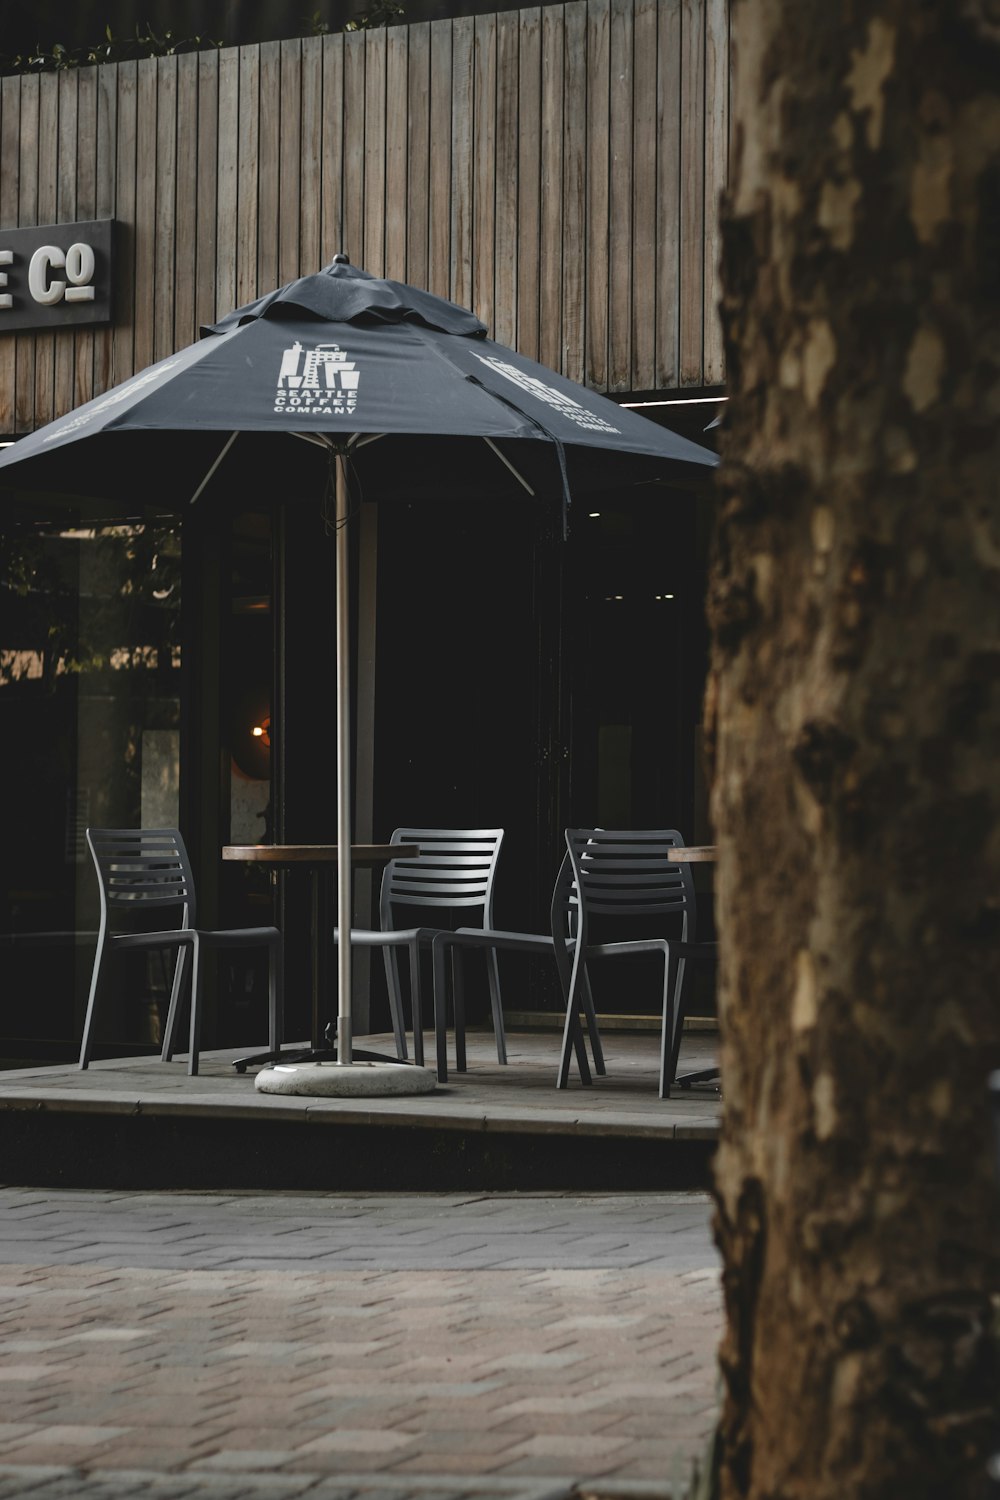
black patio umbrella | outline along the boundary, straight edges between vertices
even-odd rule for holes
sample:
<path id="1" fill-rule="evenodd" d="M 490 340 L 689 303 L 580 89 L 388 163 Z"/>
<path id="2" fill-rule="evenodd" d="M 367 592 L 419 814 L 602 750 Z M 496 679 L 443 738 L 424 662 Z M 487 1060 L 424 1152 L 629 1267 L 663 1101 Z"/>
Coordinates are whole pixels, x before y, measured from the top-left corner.
<path id="1" fill-rule="evenodd" d="M 371 276 L 339 257 L 320 273 L 298 279 L 202 329 L 202 338 L 0 453 L 0 490 L 126 501 L 138 494 L 171 509 L 209 499 L 213 489 L 249 493 L 265 488 L 288 498 L 321 493 L 335 468 L 337 508 L 338 918 L 343 933 L 350 931 L 349 696 L 347 553 L 348 470 L 366 497 L 478 499 L 520 493 L 561 499 L 566 526 L 573 497 L 615 486 L 685 483 L 717 462 L 714 454 L 488 339 L 485 327 L 471 312 L 416 288 Z M 339 943 L 339 1059 L 350 1062 L 351 949 Z"/>

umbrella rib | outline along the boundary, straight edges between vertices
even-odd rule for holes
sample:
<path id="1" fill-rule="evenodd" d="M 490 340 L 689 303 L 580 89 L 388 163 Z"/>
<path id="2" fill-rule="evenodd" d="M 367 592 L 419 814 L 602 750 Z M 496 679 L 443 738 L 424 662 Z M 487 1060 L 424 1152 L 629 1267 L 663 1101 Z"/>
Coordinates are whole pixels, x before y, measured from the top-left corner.
<path id="1" fill-rule="evenodd" d="M 535 497 L 536 492 L 524 478 L 512 462 L 507 458 L 490 438 L 483 437 L 486 444 L 514 476 L 531 497 Z"/>
<path id="2" fill-rule="evenodd" d="M 200 497 L 233 445 L 238 435 L 238 430 L 230 434 L 219 453 L 200 483 L 191 498 L 189 503 L 193 505 Z"/>

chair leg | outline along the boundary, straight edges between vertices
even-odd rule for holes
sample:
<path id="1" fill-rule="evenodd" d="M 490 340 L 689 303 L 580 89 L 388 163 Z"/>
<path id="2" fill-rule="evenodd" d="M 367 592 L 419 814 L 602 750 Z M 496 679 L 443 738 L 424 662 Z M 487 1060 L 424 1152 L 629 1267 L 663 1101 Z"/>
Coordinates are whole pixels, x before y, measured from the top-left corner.
<path id="1" fill-rule="evenodd" d="M 409 945 L 410 984 L 411 990 L 411 1014 L 413 1034 L 414 1058 L 415 1064 L 422 1067 L 424 1062 L 422 1007 L 420 985 L 420 956 L 419 941 L 415 939 Z"/>
<path id="2" fill-rule="evenodd" d="M 408 1056 L 397 952 L 393 946 L 384 945 L 382 949 L 391 1017 L 398 1059 L 405 1062 Z"/>
<path id="3" fill-rule="evenodd" d="M 584 967 L 581 988 L 581 998 L 587 1024 L 595 1070 L 599 1076 L 606 1076 L 606 1068 L 588 970 Z"/>
<path id="4" fill-rule="evenodd" d="M 176 1042 L 176 1030 L 187 959 L 187 946 L 181 945 L 177 949 L 171 993 L 164 1030 L 161 1052 L 161 1060 L 167 1062 L 172 1060 Z"/>
<path id="5" fill-rule="evenodd" d="M 464 991 L 464 965 L 458 960 L 458 949 L 453 947 L 453 1003 L 455 1034 L 456 1072 L 467 1072 L 467 1060 L 465 1026 Z"/>
<path id="6" fill-rule="evenodd" d="M 447 1081 L 447 1061 L 446 1038 L 447 1015 L 445 943 L 435 939 L 432 946 L 434 1024 L 435 1034 L 437 1077 L 439 1082 L 443 1083 Z M 455 952 L 453 948 L 453 970 L 455 962 Z"/>
<path id="7" fill-rule="evenodd" d="M 84 1071 L 88 1068 L 93 1048 L 93 1032 L 100 986 L 108 954 L 107 942 L 100 941 L 95 957 L 83 1033 L 79 1063 L 79 1068 Z"/>
<path id="8" fill-rule="evenodd" d="M 445 967 L 444 944 L 435 939 L 432 945 L 433 981 L 433 1004 L 435 1004 L 435 1051 L 438 1056 L 438 1083 L 448 1083 L 448 1014 L 447 971 Z M 456 964 L 456 955 L 452 949 L 451 954 L 451 970 Z"/>
<path id="9" fill-rule="evenodd" d="M 670 950 L 668 945 L 663 953 L 664 963 L 663 994 L 660 1057 L 659 1098 L 669 1099 L 674 1074 L 676 1070 L 673 1060 L 674 1054 L 675 1013 L 671 979 Z"/>
<path id="10" fill-rule="evenodd" d="M 269 947 L 269 1038 L 268 1045 L 271 1052 L 279 1052 L 284 1036 L 284 1001 L 283 946 L 281 940 L 273 940 Z"/>
<path id="11" fill-rule="evenodd" d="M 507 1065 L 507 1055 L 504 1022 L 501 1000 L 497 951 L 491 947 L 487 954 L 487 964 L 492 1014 L 497 1050 L 498 1062 L 503 1065 Z"/>
<path id="12" fill-rule="evenodd" d="M 586 979 L 586 971 L 578 948 L 574 957 L 573 968 L 568 988 L 565 1023 L 557 1079 L 557 1088 L 563 1089 L 568 1086 L 571 1044 L 576 1054 L 582 1084 L 591 1085 L 592 1079 L 577 1009 L 577 992 L 581 982 Z"/>
<path id="13" fill-rule="evenodd" d="M 200 945 L 196 937 L 192 944 L 192 964 L 188 1076 L 196 1076 L 199 1071 L 199 1056 L 201 1033 L 201 996 L 200 992 L 201 964 Z"/>
<path id="14" fill-rule="evenodd" d="M 673 991 L 673 1033 L 671 1041 L 671 1055 L 669 1085 L 672 1085 L 677 1075 L 680 1048 L 682 1040 L 683 1023 L 687 1008 L 687 997 L 689 974 L 691 970 L 683 956 L 678 960 Z"/>

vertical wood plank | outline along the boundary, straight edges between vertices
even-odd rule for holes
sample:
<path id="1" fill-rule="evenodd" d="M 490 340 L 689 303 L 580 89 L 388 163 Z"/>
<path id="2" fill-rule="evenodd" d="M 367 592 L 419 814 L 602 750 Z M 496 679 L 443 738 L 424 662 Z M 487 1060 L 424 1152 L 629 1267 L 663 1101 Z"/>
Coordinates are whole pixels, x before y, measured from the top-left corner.
<path id="1" fill-rule="evenodd" d="M 586 373 L 586 328 L 585 305 L 587 279 L 586 206 L 587 160 L 588 74 L 587 0 L 571 0 L 565 7 L 565 85 L 563 181 L 563 288 L 562 323 L 563 356 L 560 367 L 569 378 L 582 382 Z"/>
<path id="2" fill-rule="evenodd" d="M 323 118 L 322 141 L 321 261 L 325 264 L 330 262 L 335 254 L 346 248 L 343 202 L 345 109 L 344 36 L 339 35 L 323 38 Z"/>
<path id="3" fill-rule="evenodd" d="M 20 124 L 21 80 L 15 76 L 0 78 L 0 225 L 3 229 L 17 227 L 20 166 L 18 138 Z M 9 437 L 15 433 L 16 353 L 16 336 L 5 331 L 2 320 L 5 315 L 0 311 L 0 436 Z"/>
<path id="4" fill-rule="evenodd" d="M 134 354 L 135 370 L 139 371 L 152 362 L 154 346 L 154 312 L 156 301 L 155 270 L 156 239 L 157 89 L 157 63 L 155 59 L 141 60 L 137 65 L 135 237 L 135 291 Z"/>
<path id="5" fill-rule="evenodd" d="M 452 25 L 449 19 L 432 23 L 430 42 L 430 144 L 429 219 L 427 288 L 435 294 L 447 298 L 450 294 L 451 173 L 452 92 Z"/>
<path id="6" fill-rule="evenodd" d="M 73 222 L 77 217 L 77 140 L 79 72 L 75 70 L 58 75 L 58 148 L 56 218 L 57 222 Z M 55 417 L 72 409 L 75 375 L 75 336 L 73 330 L 60 330 L 55 335 L 55 350 L 52 413 Z"/>
<path id="7" fill-rule="evenodd" d="M 40 77 L 38 144 L 38 173 L 37 224 L 52 224 L 57 217 L 58 132 L 59 76 L 50 74 Z M 55 335 L 44 333 L 35 335 L 35 384 L 33 426 L 41 425 L 52 419 L 55 364 Z"/>
<path id="8" fill-rule="evenodd" d="M 609 201 L 610 126 L 610 0 L 591 0 L 588 9 L 587 63 L 588 67 L 587 101 L 587 174 L 586 383 L 604 390 L 608 382 Z"/>
<path id="9" fill-rule="evenodd" d="M 473 224 L 473 174 L 472 121 L 474 109 L 474 23 L 473 17 L 460 17 L 452 21 L 452 111 L 451 134 L 450 298 L 462 306 L 471 307 L 473 302 L 472 254 Z"/>
<path id="10" fill-rule="evenodd" d="M 492 335 L 494 330 L 495 177 L 496 161 L 494 147 L 496 119 L 496 15 L 480 15 L 475 17 L 474 46 L 474 107 L 472 144 L 473 156 L 473 184 L 472 307 Z"/>
<path id="11" fill-rule="evenodd" d="M 37 224 L 39 137 L 39 78 L 25 76 L 20 81 L 20 109 L 18 153 L 18 198 L 16 222 L 21 226 Z M 35 364 L 35 340 L 31 334 L 17 335 L 15 347 L 15 366 L 14 421 L 16 431 L 20 434 L 32 430 L 34 424 Z"/>
<path id="12" fill-rule="evenodd" d="M 283 285 L 298 277 L 300 268 L 300 233 L 302 126 L 302 63 L 300 41 L 293 39 L 280 42 L 280 160 L 277 285 Z"/>
<path id="13" fill-rule="evenodd" d="M 281 69 L 281 43 L 274 41 L 261 43 L 260 50 L 259 87 L 258 199 L 256 295 L 264 295 L 279 286 L 278 251 L 280 201 Z"/>
<path id="14" fill-rule="evenodd" d="M 386 32 L 386 274 L 389 278 L 404 281 L 407 275 L 407 172 L 408 104 L 408 27 L 394 26 Z"/>
<path id="15" fill-rule="evenodd" d="M 705 193 L 704 114 L 705 0 L 683 0 L 682 17 L 680 240 L 680 382 L 682 386 L 703 384 L 704 318 L 704 257 Z"/>
<path id="16" fill-rule="evenodd" d="M 542 9 L 540 162 L 539 275 L 539 336 L 538 359 L 553 368 L 560 369 L 562 365 L 563 157 L 564 59 L 565 18 L 561 7 L 547 5 Z"/>
<path id="17" fill-rule="evenodd" d="M 344 34 L 344 60 L 343 249 L 354 264 L 363 265 L 364 255 L 365 71 L 365 38 L 363 32 Z"/>
<path id="18" fill-rule="evenodd" d="M 197 224 L 194 279 L 195 290 L 194 305 L 195 334 L 200 326 L 214 322 L 216 317 L 216 268 L 218 249 L 218 185 L 221 126 L 219 106 L 219 79 L 220 59 L 217 51 L 213 49 L 198 54 L 197 86 L 197 114 L 196 205 Z M 235 162 L 230 154 L 231 171 L 235 173 Z"/>
<path id="19" fill-rule="evenodd" d="M 657 217 L 655 371 L 654 388 L 675 389 L 680 385 L 680 189 L 682 0 L 659 0 L 657 58 Z"/>
<path id="20" fill-rule="evenodd" d="M 705 71 L 705 216 L 704 241 L 704 385 L 722 385 L 725 379 L 725 365 L 719 304 L 721 296 L 720 263 L 721 244 L 719 231 L 721 196 L 727 180 L 728 165 L 729 117 L 728 66 L 729 48 L 729 13 L 727 0 L 707 0 Z"/>
<path id="21" fill-rule="evenodd" d="M 542 119 L 541 30 L 541 9 L 520 12 L 517 113 L 519 118 L 516 221 L 517 227 L 517 309 L 516 346 L 521 353 L 533 359 L 539 358 L 540 243 Z"/>
<path id="22" fill-rule="evenodd" d="M 98 219 L 117 218 L 117 131 L 119 71 L 116 67 L 102 66 L 95 69 L 97 98 L 96 155 L 96 215 Z M 113 331 L 111 325 L 94 330 L 93 395 L 102 394 L 112 383 Z M 116 315 L 120 319 L 124 310 L 120 301 L 120 282 L 116 261 L 113 295 Z M 119 226 L 115 252 L 118 259 L 124 258 L 125 249 L 122 232 Z"/>
<path id="23" fill-rule="evenodd" d="M 159 360 L 174 351 L 174 333 L 176 221 L 177 85 L 177 57 L 164 57 L 157 60 L 157 106 L 154 263 L 153 358 Z"/>
<path id="24" fill-rule="evenodd" d="M 430 23 L 423 22 L 410 27 L 408 86 L 409 141 L 407 183 L 407 281 L 426 289 L 428 278 L 429 184 L 430 126 Z"/>
<path id="25" fill-rule="evenodd" d="M 237 274 L 239 233 L 240 95 L 242 60 L 237 49 L 228 49 L 220 53 L 218 67 L 218 137 L 216 161 L 215 285 L 214 306 L 211 322 L 238 306 L 236 280 Z"/>
<path id="26" fill-rule="evenodd" d="M 118 219 L 118 183 L 118 91 L 120 84 L 118 68 L 94 68 L 97 86 L 97 174 L 96 211 L 98 219 Z M 98 396 L 112 385 L 112 351 L 114 347 L 114 333 L 111 326 L 94 330 L 93 394 Z M 121 317 L 121 260 L 124 256 L 123 235 L 118 224 L 114 256 L 118 258 L 114 279 L 114 321 Z"/>
<path id="27" fill-rule="evenodd" d="M 384 276 L 385 260 L 385 157 L 386 135 L 386 29 L 381 28 L 365 32 L 365 60 L 366 76 L 365 109 L 364 247 L 364 265 L 375 275 Z"/>
<path id="28" fill-rule="evenodd" d="M 495 136 L 496 176 L 494 238 L 494 336 L 505 345 L 511 345 L 516 341 L 518 272 L 518 96 L 519 12 L 507 11 L 497 15 L 497 92 Z"/>
<path id="29" fill-rule="evenodd" d="M 633 129 L 633 0 L 611 0 L 610 31 L 610 101 L 609 264 L 608 386 L 612 391 L 628 391 L 631 379 L 631 313 L 632 309 L 633 189 L 632 135 Z"/>
<path id="30" fill-rule="evenodd" d="M 301 46 L 301 119 L 299 233 L 299 274 L 308 274 L 319 270 L 324 263 L 321 257 L 322 144 L 322 40 L 319 36 L 303 39 Z"/>
<path id="31" fill-rule="evenodd" d="M 631 367 L 630 388 L 634 391 L 651 390 L 655 384 L 656 240 L 656 191 L 657 9 L 656 0 L 636 0 L 634 15 L 633 160 L 633 190 L 631 336 Z"/>
<path id="32" fill-rule="evenodd" d="M 237 230 L 235 304 L 241 306 L 255 299 L 257 292 L 258 189 L 259 147 L 261 132 L 260 103 L 260 48 L 256 45 L 240 47 L 239 103 L 237 123 L 238 153 L 237 184 Z"/>
<path id="33" fill-rule="evenodd" d="M 76 159 L 76 218 L 83 222 L 97 218 L 97 81 L 98 67 L 85 67 L 78 72 Z M 76 333 L 74 343 L 74 365 L 70 406 L 76 406 L 90 399 L 93 394 L 94 376 L 94 330 L 82 329 Z"/>
<path id="34" fill-rule="evenodd" d="M 57 110 L 58 114 L 55 198 L 55 217 L 57 222 L 72 222 L 76 213 L 77 177 L 77 141 L 79 70 L 67 70 L 54 75 L 58 95 Z"/>
<path id="35" fill-rule="evenodd" d="M 199 125 L 198 72 L 198 55 L 192 52 L 177 57 L 176 141 L 175 281 L 173 348 L 182 348 L 196 339 L 196 299 L 198 164 Z"/>
<path id="36" fill-rule="evenodd" d="M 136 252 L 135 213 L 136 201 L 138 81 L 138 64 L 129 61 L 117 67 L 116 177 L 115 213 L 122 226 L 117 244 L 116 301 L 118 313 L 112 335 L 112 361 L 110 384 L 120 383 L 134 372 L 135 282 Z"/>

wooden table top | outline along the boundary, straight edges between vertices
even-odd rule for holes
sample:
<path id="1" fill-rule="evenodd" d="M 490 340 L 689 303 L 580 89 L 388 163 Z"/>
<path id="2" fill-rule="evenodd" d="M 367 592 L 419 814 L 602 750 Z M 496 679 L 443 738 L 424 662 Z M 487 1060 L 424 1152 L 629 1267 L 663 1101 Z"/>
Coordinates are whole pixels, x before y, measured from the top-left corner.
<path id="1" fill-rule="evenodd" d="M 338 848 L 337 844 L 273 844 L 257 845 L 223 846 L 222 857 L 224 861 L 256 862 L 277 865 L 318 865 L 338 862 Z M 351 844 L 351 864 L 360 867 L 371 867 L 386 863 L 395 858 L 416 858 L 419 854 L 419 844 Z"/>
<path id="2" fill-rule="evenodd" d="M 713 845 L 705 846 L 677 846 L 667 851 L 667 862 L 694 863 L 699 862 L 717 862 L 717 846 Z"/>

